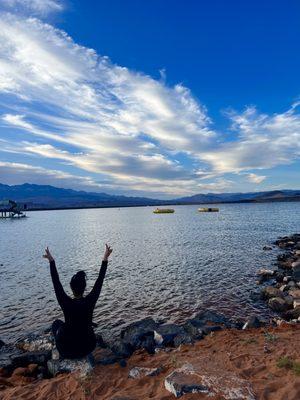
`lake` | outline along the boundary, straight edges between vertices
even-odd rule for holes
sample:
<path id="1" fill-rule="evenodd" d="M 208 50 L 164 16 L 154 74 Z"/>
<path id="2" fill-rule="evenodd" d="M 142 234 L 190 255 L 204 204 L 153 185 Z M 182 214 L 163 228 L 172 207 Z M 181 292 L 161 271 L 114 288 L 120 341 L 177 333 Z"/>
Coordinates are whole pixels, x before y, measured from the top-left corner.
<path id="1" fill-rule="evenodd" d="M 300 203 L 241 204 L 221 204 L 219 213 L 197 213 L 197 206 L 174 206 L 175 214 L 153 214 L 151 207 L 45 211 L 27 212 L 28 218 L 19 220 L 0 220 L 0 289 L 1 303 L 0 338 L 4 340 L 15 339 L 24 334 L 49 325 L 55 319 L 62 316 L 54 294 L 47 261 L 41 258 L 47 245 L 55 258 L 60 277 L 66 291 L 70 293 L 69 282 L 72 275 L 82 268 L 87 272 L 87 290 L 91 288 L 100 268 L 105 242 L 109 243 L 114 249 L 108 269 L 102 292 L 94 313 L 94 320 L 98 325 L 97 329 L 105 335 L 117 334 L 128 323 L 149 316 L 165 321 L 182 322 L 198 311 L 209 309 L 221 312 L 236 319 L 247 318 L 250 314 L 271 315 L 264 302 L 255 299 L 260 288 L 255 284 L 258 268 L 274 266 L 278 250 L 263 251 L 263 246 L 272 243 L 278 236 L 300 232 Z"/>

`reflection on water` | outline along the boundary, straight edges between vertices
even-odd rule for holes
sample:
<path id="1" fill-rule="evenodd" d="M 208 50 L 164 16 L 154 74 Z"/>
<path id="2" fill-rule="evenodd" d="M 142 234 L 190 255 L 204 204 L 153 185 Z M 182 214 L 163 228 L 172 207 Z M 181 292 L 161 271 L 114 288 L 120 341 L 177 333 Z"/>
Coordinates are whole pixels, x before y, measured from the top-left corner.
<path id="1" fill-rule="evenodd" d="M 262 250 L 263 245 L 271 243 L 277 236 L 299 232 L 300 214 L 300 203 L 276 203 L 272 204 L 232 204 L 220 205 L 220 213 L 197 213 L 197 206 L 175 206 L 175 214 L 155 215 L 150 207 L 136 208 L 76 210 L 31 212 L 28 219 L 14 221 L 0 221 L 0 284 L 1 302 L 0 337 L 4 340 L 45 326 L 61 314 L 55 299 L 47 263 L 42 257 L 45 246 L 49 247 L 55 257 L 62 282 L 69 292 L 69 280 L 78 269 L 86 269 L 89 289 L 97 276 L 106 241 L 114 248 L 105 283 L 94 314 L 94 320 L 103 332 L 119 332 L 121 327 L 137 319 L 150 316 L 167 321 L 183 321 L 196 311 L 206 308 L 220 311 L 228 315 L 243 318 L 252 313 L 266 313 L 265 304 L 253 299 L 253 291 L 258 292 L 255 274 L 258 268 L 270 266 L 274 261 L 277 250 L 270 252 Z"/>

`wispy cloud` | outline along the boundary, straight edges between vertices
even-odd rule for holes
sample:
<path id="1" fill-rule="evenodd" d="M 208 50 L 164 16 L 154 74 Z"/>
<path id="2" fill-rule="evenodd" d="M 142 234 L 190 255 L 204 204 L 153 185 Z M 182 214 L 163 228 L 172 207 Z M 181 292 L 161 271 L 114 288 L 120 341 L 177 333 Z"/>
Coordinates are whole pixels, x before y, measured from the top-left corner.
<path id="1" fill-rule="evenodd" d="M 183 195 L 207 190 L 220 191 L 234 187 L 233 174 L 255 185 L 263 182 L 267 175 L 256 174 L 257 170 L 267 169 L 282 164 L 287 164 L 300 157 L 300 118 L 296 104 L 285 113 L 270 115 L 261 114 L 255 108 L 251 107 L 240 113 L 231 112 L 228 116 L 234 137 L 230 142 L 222 132 L 216 131 L 206 109 L 192 94 L 190 90 L 181 84 L 168 86 L 163 71 L 163 79 L 159 80 L 114 64 L 107 57 L 98 55 L 94 50 L 78 45 L 64 32 L 35 18 L 3 12 L 0 21 L 0 101 L 5 102 L 6 108 L 1 117 L 4 143 L 0 151 L 13 152 L 41 163 L 41 170 L 20 167 L 25 181 L 44 174 L 43 161 L 51 161 L 53 169 L 52 179 L 60 180 L 58 171 L 69 176 L 71 186 L 77 174 L 83 186 L 89 178 L 89 184 L 97 186 L 99 181 L 104 182 L 110 188 L 147 193 Z M 62 8 L 62 3 L 50 0 L 46 1 L 5 0 L 6 5 L 28 7 L 37 10 L 43 5 L 49 11 Z M 12 167 L 10 176 L 17 172 L 17 167 Z M 88 178 L 80 179 L 82 175 L 90 174 Z M 68 178 L 61 178 L 66 186 Z"/>
<path id="2" fill-rule="evenodd" d="M 14 10 L 16 12 L 29 13 L 40 16 L 45 16 L 53 12 L 58 12 L 62 11 L 64 7 L 62 1 L 56 0 L 2 0 L 2 7 L 6 8 L 10 10 Z"/>

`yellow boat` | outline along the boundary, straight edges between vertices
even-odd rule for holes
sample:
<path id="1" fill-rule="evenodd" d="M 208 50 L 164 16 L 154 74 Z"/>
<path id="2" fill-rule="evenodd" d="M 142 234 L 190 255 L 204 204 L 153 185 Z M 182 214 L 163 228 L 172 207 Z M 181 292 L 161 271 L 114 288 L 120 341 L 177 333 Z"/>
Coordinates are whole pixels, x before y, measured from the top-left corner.
<path id="1" fill-rule="evenodd" d="M 165 209 L 155 208 L 157 209 L 153 210 L 153 213 L 158 214 L 173 213 L 175 212 L 174 209 Z"/>
<path id="2" fill-rule="evenodd" d="M 219 212 L 219 208 L 199 208 L 198 211 L 201 212 Z"/>

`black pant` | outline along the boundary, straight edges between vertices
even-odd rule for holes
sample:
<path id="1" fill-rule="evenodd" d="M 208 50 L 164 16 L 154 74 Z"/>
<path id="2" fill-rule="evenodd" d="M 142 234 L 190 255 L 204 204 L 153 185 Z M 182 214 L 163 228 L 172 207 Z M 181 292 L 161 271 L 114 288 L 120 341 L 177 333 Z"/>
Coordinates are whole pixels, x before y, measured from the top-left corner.
<path id="1" fill-rule="evenodd" d="M 52 333 L 53 335 L 56 340 L 56 338 L 57 334 L 59 329 L 63 326 L 64 326 L 64 322 L 58 319 L 56 320 L 52 323 L 52 329 L 51 327 Z"/>

